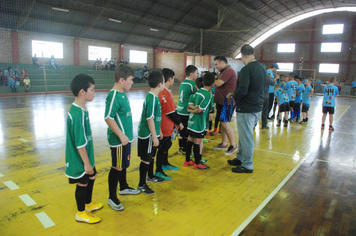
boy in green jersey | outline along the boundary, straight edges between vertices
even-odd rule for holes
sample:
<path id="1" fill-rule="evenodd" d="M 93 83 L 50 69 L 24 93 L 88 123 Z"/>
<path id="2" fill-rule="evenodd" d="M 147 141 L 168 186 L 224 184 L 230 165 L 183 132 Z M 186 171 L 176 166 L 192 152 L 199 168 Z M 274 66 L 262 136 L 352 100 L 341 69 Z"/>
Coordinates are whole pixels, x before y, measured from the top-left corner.
<path id="1" fill-rule="evenodd" d="M 133 139 L 132 115 L 129 100 L 124 92 L 130 90 L 133 80 L 134 72 L 132 68 L 123 64 L 121 64 L 115 71 L 115 82 L 114 86 L 107 96 L 106 98 L 105 121 L 108 125 L 107 136 L 111 151 L 112 163 L 110 171 L 108 176 L 109 194 L 108 204 L 115 210 L 121 211 L 125 209 L 117 197 L 117 187 L 119 181 L 120 187 L 119 195 L 138 194 L 141 192 L 128 186 L 126 179 L 126 171 L 130 164 L 131 143 Z"/>
<path id="2" fill-rule="evenodd" d="M 196 107 L 189 116 L 188 127 L 189 135 L 187 144 L 186 149 L 186 160 L 184 164 L 186 166 L 194 166 L 195 169 L 207 169 L 211 168 L 201 162 L 200 145 L 208 128 L 209 120 L 209 114 L 213 107 L 212 95 L 209 91 L 214 87 L 215 77 L 212 73 L 206 73 L 203 77 L 203 81 L 204 87 L 197 92 L 194 97 L 194 106 Z M 193 145 L 194 145 L 193 150 L 195 159 L 195 163 L 190 160 L 190 153 Z"/>
<path id="3" fill-rule="evenodd" d="M 146 177 L 148 172 L 147 182 L 164 182 L 165 180 L 161 178 L 154 175 L 153 171 L 154 159 L 159 142 L 158 138 L 162 139 L 163 135 L 162 135 L 160 127 L 161 123 L 161 107 L 160 100 L 158 95 L 165 87 L 163 75 L 160 71 L 153 71 L 149 73 L 148 79 L 148 83 L 151 89 L 144 101 L 143 106 L 141 117 L 139 124 L 138 131 L 138 155 L 141 159 L 140 168 L 139 166 L 140 174 L 140 179 L 138 187 L 138 190 L 147 194 L 156 194 L 146 183 Z"/>
<path id="4" fill-rule="evenodd" d="M 186 150 L 185 149 L 187 141 L 188 136 L 187 127 L 189 117 L 189 113 L 187 109 L 189 105 L 189 99 L 191 95 L 196 93 L 197 90 L 195 86 L 195 81 L 198 76 L 198 68 L 192 65 L 188 65 L 185 70 L 186 78 L 180 85 L 179 92 L 179 101 L 176 110 L 180 118 L 181 123 L 184 127 L 183 129 L 179 131 L 179 148 L 178 152 L 184 155 L 185 155 Z"/>
<path id="5" fill-rule="evenodd" d="M 68 113 L 67 122 L 66 148 L 65 153 L 65 174 L 69 179 L 69 183 L 72 184 L 76 183 L 76 187 L 75 196 L 78 210 L 76 214 L 76 219 L 77 221 L 91 224 L 100 222 L 101 219 L 91 214 L 91 212 L 102 208 L 104 204 L 98 203 L 94 203 L 92 200 L 93 185 L 97 175 L 95 165 L 93 143 L 88 112 L 85 106 L 87 101 L 93 101 L 95 93 L 94 88 L 94 81 L 92 77 L 84 74 L 79 74 L 72 79 L 70 86 L 71 90 L 75 98 Z"/>

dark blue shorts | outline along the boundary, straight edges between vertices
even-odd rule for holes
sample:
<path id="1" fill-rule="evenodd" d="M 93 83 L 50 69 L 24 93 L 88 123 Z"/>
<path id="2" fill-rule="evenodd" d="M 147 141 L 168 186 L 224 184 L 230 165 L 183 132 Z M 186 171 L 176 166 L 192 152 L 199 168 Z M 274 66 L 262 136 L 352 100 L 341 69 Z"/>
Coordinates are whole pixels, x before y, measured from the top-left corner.
<path id="1" fill-rule="evenodd" d="M 309 110 L 310 104 L 304 104 L 303 102 L 302 108 L 302 112 L 308 112 Z"/>
<path id="2" fill-rule="evenodd" d="M 290 110 L 290 104 L 287 102 L 284 103 L 279 105 L 279 110 L 280 114 L 282 112 L 289 112 Z"/>
<path id="3" fill-rule="evenodd" d="M 128 168 L 130 165 L 130 159 L 131 147 L 131 143 L 128 143 L 128 144 L 124 146 L 122 145 L 118 147 L 110 147 L 111 151 L 112 162 L 112 166 L 118 168 Z"/>
<path id="4" fill-rule="evenodd" d="M 335 111 L 334 107 L 331 107 L 323 106 L 323 113 L 335 114 L 334 113 Z"/>

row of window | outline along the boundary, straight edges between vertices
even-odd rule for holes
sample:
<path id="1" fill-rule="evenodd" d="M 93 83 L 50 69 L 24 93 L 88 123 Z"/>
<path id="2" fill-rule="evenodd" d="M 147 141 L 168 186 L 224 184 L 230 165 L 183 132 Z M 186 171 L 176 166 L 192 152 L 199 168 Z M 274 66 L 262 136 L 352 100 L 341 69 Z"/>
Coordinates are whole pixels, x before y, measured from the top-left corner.
<path id="1" fill-rule="evenodd" d="M 334 64 L 323 63 L 319 64 L 319 73 L 339 73 L 339 64 Z M 294 63 L 277 63 L 279 67 L 278 71 L 288 72 L 292 72 L 294 69 Z"/>
<path id="2" fill-rule="evenodd" d="M 37 57 L 42 58 L 49 58 L 53 55 L 56 59 L 63 59 L 63 43 L 52 42 L 44 41 L 32 40 L 32 56 L 36 55 Z M 105 60 L 106 58 L 110 60 L 112 57 L 112 52 L 111 48 L 107 47 L 88 46 L 88 60 L 93 61 L 100 59 Z M 129 59 L 130 63 L 140 63 L 147 64 L 147 51 L 130 50 Z M 120 58 L 120 60 L 122 59 L 124 58 Z"/>

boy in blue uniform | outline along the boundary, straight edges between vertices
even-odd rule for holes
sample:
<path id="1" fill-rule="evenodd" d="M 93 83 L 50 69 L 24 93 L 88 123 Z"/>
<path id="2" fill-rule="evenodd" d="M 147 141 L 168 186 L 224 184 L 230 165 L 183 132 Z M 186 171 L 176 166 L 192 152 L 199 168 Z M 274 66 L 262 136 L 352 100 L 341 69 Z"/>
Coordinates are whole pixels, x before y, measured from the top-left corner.
<path id="1" fill-rule="evenodd" d="M 126 181 L 126 172 L 130 164 L 131 142 L 133 142 L 133 128 L 132 115 L 129 100 L 124 92 L 130 90 L 133 80 L 134 72 L 132 68 L 121 63 L 115 72 L 115 82 L 114 86 L 106 97 L 105 121 L 108 125 L 107 134 L 107 139 L 110 146 L 112 163 L 108 177 L 109 195 L 108 204 L 115 210 L 121 211 L 125 209 L 117 197 L 117 186 L 120 182 L 120 188 L 119 195 L 135 194 L 139 194 L 141 191 L 131 188 Z"/>
<path id="2" fill-rule="evenodd" d="M 298 124 L 306 124 L 308 121 L 308 113 L 310 105 L 311 98 L 311 94 L 312 96 L 314 90 L 312 89 L 311 85 L 311 81 L 312 80 L 308 79 L 306 81 L 306 87 L 304 92 L 303 90 L 302 104 L 302 108 L 303 120 Z"/>
<path id="3" fill-rule="evenodd" d="M 294 79 L 294 73 L 290 73 L 289 76 L 289 81 L 286 83 L 285 88 L 287 90 L 288 98 L 289 96 L 290 108 L 291 115 L 290 117 L 290 121 L 292 124 L 294 117 L 294 108 L 296 95 L 296 91 L 298 86 L 297 82 Z"/>
<path id="4" fill-rule="evenodd" d="M 100 210 L 104 204 L 92 202 L 92 195 L 94 183 L 97 173 L 95 166 L 93 142 L 88 112 L 85 106 L 87 101 L 93 101 L 95 93 L 94 88 L 94 81 L 92 77 L 84 74 L 79 74 L 73 78 L 70 85 L 72 93 L 76 97 L 68 113 L 67 122 L 66 148 L 65 153 L 65 174 L 69 179 L 69 184 L 76 184 L 75 199 L 76 197 L 77 206 L 76 221 L 92 224 L 100 222 L 101 219 L 91 214 L 91 211 Z"/>
<path id="5" fill-rule="evenodd" d="M 294 78 L 298 85 L 296 93 L 295 103 L 294 108 L 294 112 L 296 120 L 296 123 L 298 123 L 300 118 L 300 107 L 302 100 L 302 95 L 305 88 L 301 80 L 300 76 L 296 75 Z"/>
<path id="6" fill-rule="evenodd" d="M 279 112 L 278 117 L 279 117 L 278 121 L 277 126 L 281 126 L 281 121 L 283 113 L 285 113 L 284 122 L 284 126 L 287 127 L 288 125 L 288 115 L 290 108 L 289 97 L 285 90 L 280 88 L 282 87 L 278 84 L 274 87 L 276 88 L 275 97 L 277 98 L 279 106 Z"/>
<path id="7" fill-rule="evenodd" d="M 138 186 L 138 190 L 147 194 L 155 194 L 155 192 L 147 185 L 146 180 L 147 173 L 148 173 L 147 182 L 157 182 L 155 183 L 165 182 L 165 180 L 161 178 L 154 175 L 153 171 L 154 159 L 159 142 L 158 138 L 162 139 L 163 135 L 162 135 L 160 127 L 161 123 L 161 107 L 160 100 L 158 96 L 159 92 L 163 91 L 165 87 L 163 75 L 160 71 L 154 71 L 149 74 L 148 79 L 148 83 L 150 87 L 150 91 L 146 97 L 144 103 L 138 129 L 138 155 L 141 159 L 139 170 L 140 178 Z"/>
<path id="8" fill-rule="evenodd" d="M 353 82 L 352 80 L 353 95 L 354 96 L 356 96 L 356 78 Z"/>
<path id="9" fill-rule="evenodd" d="M 324 87 L 323 92 L 324 96 L 323 101 L 323 109 L 322 124 L 321 129 L 325 129 L 325 121 L 327 114 L 328 112 L 329 114 L 329 129 L 330 131 L 334 131 L 334 127 L 332 126 L 333 122 L 333 115 L 335 111 L 335 97 L 339 94 L 338 87 L 334 85 L 336 81 L 336 78 L 337 77 L 333 76 L 329 78 L 329 83 L 328 85 Z"/>

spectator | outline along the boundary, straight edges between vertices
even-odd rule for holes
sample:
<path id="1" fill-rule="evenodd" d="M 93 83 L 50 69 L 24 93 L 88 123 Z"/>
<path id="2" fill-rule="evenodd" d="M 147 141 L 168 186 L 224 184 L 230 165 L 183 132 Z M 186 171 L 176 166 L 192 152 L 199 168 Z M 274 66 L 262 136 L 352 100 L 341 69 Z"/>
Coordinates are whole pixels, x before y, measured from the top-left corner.
<path id="1" fill-rule="evenodd" d="M 26 90 L 26 92 L 29 92 L 30 86 L 30 81 L 28 77 L 29 76 L 26 76 L 23 81 L 24 87 Z"/>
<path id="2" fill-rule="evenodd" d="M 53 54 L 47 63 L 48 64 L 52 65 L 54 69 L 57 69 L 57 66 L 59 69 L 63 69 L 63 67 L 59 65 L 56 61 L 54 57 L 54 56 Z"/>
<path id="3" fill-rule="evenodd" d="M 115 70 L 115 60 L 116 58 L 112 59 L 111 58 L 110 65 L 110 70 L 113 71 Z"/>
<path id="4" fill-rule="evenodd" d="M 15 80 L 15 76 L 12 73 L 12 68 L 10 67 L 8 67 L 8 69 L 4 71 L 4 74 L 7 79 L 9 86 L 10 88 L 11 86 L 12 92 L 17 92 L 17 88 Z"/>
<path id="5" fill-rule="evenodd" d="M 142 74 L 142 70 L 141 69 L 137 71 L 136 71 L 134 80 L 133 81 L 134 83 L 138 83 L 143 81 Z"/>
<path id="6" fill-rule="evenodd" d="M 5 76 L 4 76 L 2 71 L 0 69 L 0 85 L 6 86 L 5 82 L 8 80 L 5 81 Z"/>
<path id="7" fill-rule="evenodd" d="M 107 58 L 103 61 L 102 66 L 102 70 L 106 70 L 108 67 L 109 60 L 108 62 Z"/>
<path id="8" fill-rule="evenodd" d="M 144 74 L 147 70 L 148 72 L 148 68 L 147 65 L 144 65 L 142 69 L 142 70 Z"/>
<path id="9" fill-rule="evenodd" d="M 22 80 L 20 72 L 19 66 L 16 66 L 14 70 L 13 69 L 12 73 L 14 76 L 15 81 L 18 87 L 20 85 L 20 81 Z"/>
<path id="10" fill-rule="evenodd" d="M 39 65 L 37 56 L 36 55 L 35 53 L 33 58 L 32 56 L 33 65 L 34 65 L 38 68 L 42 69 L 43 68 Z"/>

